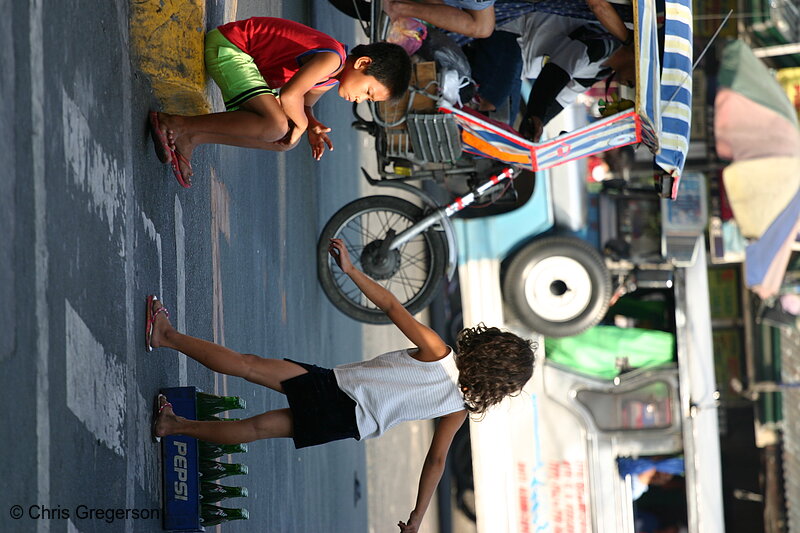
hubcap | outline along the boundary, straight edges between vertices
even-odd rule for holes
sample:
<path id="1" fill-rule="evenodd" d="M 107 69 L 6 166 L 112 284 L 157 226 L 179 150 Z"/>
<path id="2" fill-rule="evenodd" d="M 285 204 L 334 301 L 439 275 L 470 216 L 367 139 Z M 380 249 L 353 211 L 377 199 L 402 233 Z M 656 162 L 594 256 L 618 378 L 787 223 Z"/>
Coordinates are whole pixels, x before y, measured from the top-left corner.
<path id="1" fill-rule="evenodd" d="M 544 259 L 530 266 L 525 273 L 524 284 L 524 291 L 526 300 L 531 310 L 541 317 L 552 322 L 564 322 L 575 318 L 585 311 L 591 301 L 593 288 L 591 279 L 586 269 L 577 261 L 571 258 L 562 256 L 553 256 Z"/>
<path id="2" fill-rule="evenodd" d="M 384 253 L 380 252 L 383 240 L 374 240 L 365 246 L 362 252 L 360 259 L 364 273 L 374 279 L 379 280 L 389 279 L 399 270 L 401 258 L 398 250 L 388 250 Z"/>

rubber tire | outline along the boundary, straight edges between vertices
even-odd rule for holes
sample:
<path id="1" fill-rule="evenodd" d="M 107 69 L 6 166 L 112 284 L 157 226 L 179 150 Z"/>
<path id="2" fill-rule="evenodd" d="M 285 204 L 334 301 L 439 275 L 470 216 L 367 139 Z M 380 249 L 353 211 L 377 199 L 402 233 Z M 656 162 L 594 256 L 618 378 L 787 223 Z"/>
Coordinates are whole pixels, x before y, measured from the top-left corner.
<path id="1" fill-rule="evenodd" d="M 392 196 L 370 196 L 353 201 L 343 207 L 331 217 L 321 232 L 317 248 L 317 262 L 318 278 L 324 292 L 333 305 L 349 317 L 365 323 L 376 324 L 387 324 L 392 322 L 380 309 L 368 309 L 355 304 L 340 292 L 329 266 L 337 267 L 329 262 L 328 246 L 329 240 L 338 234 L 343 225 L 355 217 L 365 212 L 381 209 L 398 213 L 414 222 L 424 217 L 422 209 L 408 201 Z M 447 260 L 447 245 L 442 232 L 430 228 L 422 234 L 428 246 L 430 254 L 429 269 L 425 276 L 424 287 L 409 300 L 401 303 L 412 314 L 418 313 L 431 303 L 439 291 L 445 272 Z"/>
<path id="2" fill-rule="evenodd" d="M 558 236 L 544 238 L 530 243 L 519 251 L 508 265 L 503 282 L 503 293 L 505 301 L 519 320 L 530 329 L 547 337 L 557 338 L 576 335 L 600 322 L 608 310 L 612 290 L 611 277 L 601 254 L 585 241 L 572 237 Z M 529 269 L 544 259 L 557 256 L 569 258 L 579 263 L 590 279 L 592 290 L 591 297 L 582 311 L 574 317 L 564 321 L 552 321 L 544 317 L 531 307 L 525 295 L 526 276 Z M 568 279 L 563 281 L 569 286 Z"/>
<path id="3" fill-rule="evenodd" d="M 329 0 L 330 4 L 334 6 L 339 11 L 352 18 L 364 21 L 369 21 L 371 17 L 371 1 L 363 0 Z"/>

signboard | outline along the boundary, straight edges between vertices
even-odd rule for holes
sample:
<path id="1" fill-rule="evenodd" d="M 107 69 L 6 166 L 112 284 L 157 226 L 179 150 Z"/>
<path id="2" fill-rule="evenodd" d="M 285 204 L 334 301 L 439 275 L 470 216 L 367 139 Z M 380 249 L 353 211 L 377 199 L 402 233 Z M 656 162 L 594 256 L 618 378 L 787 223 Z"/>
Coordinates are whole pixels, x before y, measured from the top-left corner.
<path id="1" fill-rule="evenodd" d="M 200 523 L 199 470 L 198 444 L 196 439 L 179 435 L 162 437 L 162 454 L 163 504 L 164 508 L 163 521 L 163 529 L 170 531 L 203 531 Z M 160 392 L 168 398 L 176 415 L 196 421 L 195 387 L 164 388 Z"/>

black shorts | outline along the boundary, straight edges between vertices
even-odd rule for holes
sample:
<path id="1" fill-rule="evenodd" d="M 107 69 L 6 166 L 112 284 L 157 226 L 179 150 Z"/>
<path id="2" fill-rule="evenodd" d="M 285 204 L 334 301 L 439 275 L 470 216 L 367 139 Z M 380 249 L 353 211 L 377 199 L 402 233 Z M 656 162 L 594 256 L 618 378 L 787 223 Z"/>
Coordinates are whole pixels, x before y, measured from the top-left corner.
<path id="1" fill-rule="evenodd" d="M 309 372 L 284 381 L 281 384 L 288 400 L 293 419 L 294 434 L 293 438 L 296 449 L 343 439 L 352 438 L 360 441 L 360 435 L 358 431 L 355 412 L 356 403 L 344 392 L 339 388 L 333 370 L 313 365 L 286 359 L 305 368 Z"/>

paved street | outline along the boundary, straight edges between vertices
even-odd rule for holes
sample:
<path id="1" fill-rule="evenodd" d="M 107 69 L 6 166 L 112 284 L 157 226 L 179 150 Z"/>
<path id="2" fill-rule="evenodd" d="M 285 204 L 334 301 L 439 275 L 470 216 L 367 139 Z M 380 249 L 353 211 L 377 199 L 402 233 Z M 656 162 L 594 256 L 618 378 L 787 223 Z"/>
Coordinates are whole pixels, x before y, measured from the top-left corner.
<path id="1" fill-rule="evenodd" d="M 350 127 L 350 105 L 330 93 L 316 107 L 316 115 L 334 130 L 335 151 L 314 162 L 305 143 L 286 155 L 210 145 L 199 148 L 194 155 L 194 186 L 186 191 L 177 184 L 169 168 L 156 160 L 147 127 L 147 111 L 161 106 L 150 77 L 141 70 L 129 38 L 131 9 L 138 4 L 171 2 L 0 0 L 2 12 L 0 139 L 2 209 L 0 213 L 0 317 L 7 330 L 0 338 L 0 386 L 5 412 L 0 473 L 7 486 L 0 497 L 0 532 L 161 531 L 159 519 L 110 521 L 75 512 L 80 509 L 153 509 L 161 507 L 158 447 L 150 440 L 152 401 L 160 387 L 187 385 L 247 399 L 247 415 L 286 405 L 283 396 L 234 378 L 227 379 L 170 350 L 144 351 L 145 296 L 152 293 L 161 295 L 178 329 L 244 351 L 275 357 L 290 357 L 329 367 L 363 357 L 362 333 L 373 339 L 370 349 L 383 349 L 385 328 L 365 328 L 333 309 L 317 285 L 314 253 L 318 231 L 334 211 L 360 194 L 359 160 L 364 143 Z M 382 503 L 368 517 L 369 479 L 380 478 L 381 455 L 371 454 L 369 470 L 365 446 L 348 441 L 296 452 L 289 441 L 252 443 L 248 454 L 233 459 L 249 465 L 250 474 L 227 482 L 249 488 L 249 499 L 227 501 L 250 510 L 250 522 L 225 524 L 225 531 L 315 532 L 391 531 L 411 509 L 421 455 L 406 454 L 409 467 L 393 480 L 408 488 L 400 495 L 390 483 L 377 502 L 393 502 L 386 517 L 376 514 L 387 507 Z M 324 2 L 271 2 L 207 0 L 206 27 L 257 14 L 283 16 L 311 24 L 351 44 L 357 25 Z M 392 434 L 408 449 L 424 454 L 429 426 L 420 425 Z M 208 93 L 215 110 L 223 109 L 215 88 Z M 15 504 L 25 511 L 20 519 L 12 518 Z"/>

